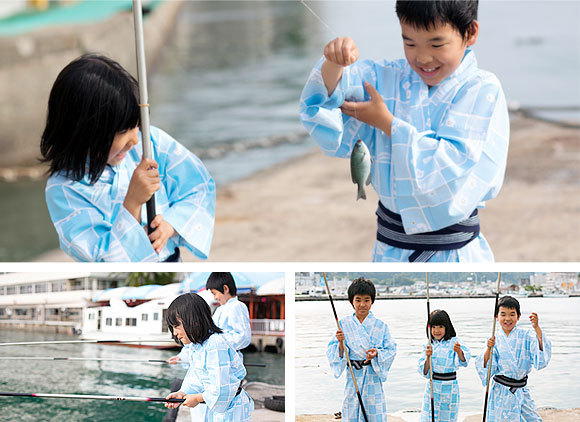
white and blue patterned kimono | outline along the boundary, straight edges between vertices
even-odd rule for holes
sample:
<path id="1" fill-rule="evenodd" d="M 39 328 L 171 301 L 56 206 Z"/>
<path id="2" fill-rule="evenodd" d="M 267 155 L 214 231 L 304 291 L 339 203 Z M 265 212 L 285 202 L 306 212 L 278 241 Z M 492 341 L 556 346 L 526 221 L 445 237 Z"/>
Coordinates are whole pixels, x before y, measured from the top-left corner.
<path id="1" fill-rule="evenodd" d="M 223 332 L 224 337 L 237 351 L 243 362 L 243 356 L 240 350 L 248 346 L 251 341 L 251 329 L 248 308 L 244 303 L 238 300 L 237 296 L 230 299 L 225 304 L 218 307 L 215 311 L 212 318 L 214 322 Z"/>
<path id="2" fill-rule="evenodd" d="M 153 157 L 157 163 L 162 186 L 155 194 L 157 214 L 162 214 L 164 219 L 175 229 L 176 234 L 169 239 L 159 255 L 155 252 L 143 227 L 147 217 L 144 203 L 142 211 L 142 221 L 138 222 L 123 205 L 131 177 L 142 156 L 141 141 L 131 150 L 119 165 L 107 166 L 97 182 L 91 185 L 87 176 L 77 183 L 59 174 L 49 177 L 46 188 L 46 200 L 51 217 L 59 237 L 61 249 L 76 260 L 96 262 L 111 261 L 135 262 L 146 261 L 163 261 L 173 254 L 176 247 L 184 246 L 201 259 L 206 259 L 209 253 L 214 227 L 215 205 L 215 183 L 200 160 L 170 136 L 158 128 L 151 127 Z"/>
<path id="3" fill-rule="evenodd" d="M 528 387 L 518 388 L 512 393 L 509 388 L 494 381 L 493 376 L 498 374 L 518 380 L 529 374 L 534 366 L 539 371 L 547 366 L 551 357 L 551 342 L 542 331 L 543 350 L 539 350 L 539 344 L 535 331 L 520 328 L 516 326 L 507 337 L 501 328 L 496 335 L 496 342 L 493 350 L 487 420 L 491 422 L 508 421 L 541 421 Z M 483 367 L 485 350 L 476 359 L 476 369 L 485 387 L 488 369 Z"/>
<path id="4" fill-rule="evenodd" d="M 180 390 L 186 394 L 193 394 L 202 393 L 207 409 L 204 420 L 208 422 L 240 422 L 251 421 L 251 416 L 254 410 L 254 403 L 244 389 L 237 397 L 235 395 L 241 382 L 246 375 L 246 371 L 235 349 L 224 339 L 222 334 L 213 334 L 202 344 L 191 344 L 189 356 L 190 367 L 183 382 Z M 192 410 L 192 421 L 200 421 L 195 417 Z"/>
<path id="5" fill-rule="evenodd" d="M 376 318 L 371 311 L 361 324 L 354 314 L 341 319 L 340 325 L 345 337 L 346 345 L 350 360 L 366 360 L 366 350 L 373 348 L 379 349 L 377 356 L 371 360 L 371 365 L 364 366 L 360 369 L 353 368 L 357 383 L 369 421 L 374 422 L 386 421 L 387 413 L 384 393 L 382 383 L 387 381 L 387 374 L 396 355 L 396 345 L 389 332 L 387 324 Z M 334 335 L 327 348 L 327 357 L 335 378 L 339 378 L 346 369 L 346 383 L 344 393 L 345 395 L 342 408 L 342 417 L 344 422 L 365 422 L 345 356 L 339 357 L 339 343 Z"/>
<path id="6" fill-rule="evenodd" d="M 433 354 L 431 359 L 433 372 L 442 373 L 448 373 L 455 372 L 461 367 L 467 367 L 471 356 L 470 350 L 456 336 L 448 340 L 438 341 L 432 341 Z M 435 421 L 445 421 L 452 422 L 457 421 L 460 396 L 459 386 L 457 380 L 445 381 L 434 380 L 433 381 L 433 389 L 435 416 Z M 421 422 L 431 422 L 431 397 L 430 382 L 427 382 L 423 400 L 423 404 L 421 416 Z M 418 362 L 418 371 L 422 376 L 428 380 L 430 379 L 429 371 L 425 376 L 424 371 L 425 362 L 427 358 L 425 354 L 426 344 L 423 348 L 423 352 Z M 465 358 L 465 362 L 462 362 L 457 354 L 453 349 L 455 342 L 459 342 Z"/>
<path id="7" fill-rule="evenodd" d="M 314 68 L 303 90 L 300 102 L 300 116 L 303 124 L 325 154 L 330 156 L 349 157 L 357 139 L 361 139 L 368 147 L 372 157 L 371 182 L 382 204 L 391 211 L 401 215 L 405 232 L 411 234 L 430 232 L 445 228 L 469 217 L 473 210 L 484 206 L 484 201 L 496 197 L 503 183 L 509 138 L 509 119 L 505 98 L 499 82 L 493 74 L 478 69 L 474 52 L 468 48 L 462 62 L 452 75 L 436 86 L 429 88 L 405 60 L 376 62 L 368 60 L 358 62 L 346 68 L 338 85 L 329 98 L 322 78 L 321 68 L 324 58 Z M 371 97 L 365 93 L 363 85 L 365 80 L 375 87 L 394 116 L 391 138 L 380 130 L 341 113 L 339 108 L 344 101 L 368 101 Z M 493 262 L 493 255 L 485 238 L 481 235 L 459 250 L 439 251 L 431 258 L 430 262 Z M 396 248 L 377 241 L 373 253 L 373 261 L 406 261 L 414 251 Z"/>

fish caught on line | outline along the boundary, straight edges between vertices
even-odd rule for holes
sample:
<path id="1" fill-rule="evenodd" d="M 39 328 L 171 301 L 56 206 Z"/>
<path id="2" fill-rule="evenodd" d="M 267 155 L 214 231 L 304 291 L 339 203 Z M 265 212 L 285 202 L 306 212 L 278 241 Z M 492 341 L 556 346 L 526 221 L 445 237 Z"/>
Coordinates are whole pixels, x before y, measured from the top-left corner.
<path id="1" fill-rule="evenodd" d="M 369 185 L 371 180 L 371 158 L 370 153 L 365 143 L 360 139 L 356 141 L 350 159 L 350 165 L 352 182 L 358 186 L 357 196 L 357 200 L 362 198 L 366 200 L 366 193 L 364 187 L 365 185 Z"/>

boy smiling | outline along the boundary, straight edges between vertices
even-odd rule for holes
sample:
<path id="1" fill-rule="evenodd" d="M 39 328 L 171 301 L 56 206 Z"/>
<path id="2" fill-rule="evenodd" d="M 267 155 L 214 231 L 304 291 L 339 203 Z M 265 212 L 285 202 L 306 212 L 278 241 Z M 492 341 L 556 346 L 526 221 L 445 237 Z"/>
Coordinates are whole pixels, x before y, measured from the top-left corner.
<path id="1" fill-rule="evenodd" d="M 498 421 L 541 421 L 534 402 L 526 385 L 528 376 L 534 366 L 539 371 L 547 366 L 551 357 L 551 342 L 541 330 L 537 313 L 532 313 L 529 317 L 534 331 L 519 328 L 517 324 L 521 315 L 519 302 L 511 296 L 501 298 L 495 311 L 495 315 L 501 327 L 496 340 L 495 336 L 488 340 L 486 349 L 476 360 L 476 368 L 483 384 L 486 385 L 490 352 L 493 348 L 491 363 L 491 386 L 488 407 L 487 421 L 491 422 Z"/>
<path id="2" fill-rule="evenodd" d="M 376 291 L 374 285 L 368 280 L 360 278 L 353 281 L 348 290 L 348 298 L 355 312 L 351 315 L 341 319 L 340 324 L 342 330 L 338 330 L 328 345 L 327 352 L 327 357 L 335 377 L 338 379 L 347 366 L 343 345 L 347 346 L 357 383 L 369 421 L 376 422 L 386 421 L 386 407 L 382 383 L 386 381 L 388 372 L 396 354 L 396 344 L 390 335 L 387 324 L 374 317 L 370 309 L 375 299 Z M 346 382 L 342 412 L 342 419 L 347 422 L 364 421 L 352 379 L 349 375 Z"/>
<path id="3" fill-rule="evenodd" d="M 358 138 L 367 145 L 372 158 L 371 181 L 379 197 L 376 241 L 373 256 L 373 261 L 448 262 L 493 262 L 492 251 L 479 230 L 478 208 L 497 195 L 501 187 L 505 170 L 509 135 L 509 120 L 504 95 L 499 82 L 493 74 L 479 69 L 472 48 L 478 38 L 477 1 L 397 1 L 396 10 L 400 23 L 406 59 L 395 61 L 358 61 L 358 48 L 350 37 L 336 38 L 325 46 L 324 55 L 312 72 L 302 93 L 300 104 L 302 122 L 326 155 L 348 158 Z"/>

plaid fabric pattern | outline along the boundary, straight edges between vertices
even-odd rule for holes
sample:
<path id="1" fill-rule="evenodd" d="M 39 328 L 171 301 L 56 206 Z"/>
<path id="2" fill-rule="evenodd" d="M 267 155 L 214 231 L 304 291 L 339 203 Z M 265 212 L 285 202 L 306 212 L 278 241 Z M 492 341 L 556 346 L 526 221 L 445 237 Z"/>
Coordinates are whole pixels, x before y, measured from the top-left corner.
<path id="1" fill-rule="evenodd" d="M 455 372 L 461 367 L 467 367 L 471 357 L 471 353 L 468 347 L 464 345 L 460 339 L 454 337 L 450 339 L 442 341 L 433 341 L 432 345 L 433 349 L 432 361 L 433 371 L 439 373 L 444 373 Z M 433 380 L 433 388 L 435 419 L 437 421 L 446 421 L 453 422 L 457 421 L 460 398 L 459 386 L 457 380 L 447 381 L 441 381 Z M 421 422 L 431 422 L 431 398 L 430 382 L 428 381 L 425 390 L 421 415 Z M 425 350 L 427 345 L 425 345 L 417 367 L 419 374 L 429 380 L 429 371 L 426 376 L 423 371 L 426 360 Z M 466 361 L 462 363 L 457 354 L 453 349 L 455 342 L 459 342 L 465 357 Z"/>
<path id="2" fill-rule="evenodd" d="M 243 356 L 240 350 L 248 346 L 251 341 L 251 329 L 248 308 L 243 302 L 239 301 L 237 297 L 233 297 L 225 304 L 218 307 L 213 314 L 214 323 L 223 330 L 223 336 L 238 352 L 239 357 L 243 360 Z"/>
<path id="3" fill-rule="evenodd" d="M 377 357 L 371 360 L 371 365 L 364 366 L 359 370 L 353 369 L 369 421 L 376 422 L 386 421 L 387 411 L 382 383 L 386 381 L 388 372 L 396 355 L 396 345 L 389 332 L 387 324 L 374 317 L 371 311 L 361 324 L 353 314 L 340 320 L 340 325 L 344 333 L 350 359 L 359 360 L 366 359 L 366 350 L 373 348 L 378 349 Z M 345 396 L 342 409 L 342 417 L 345 422 L 364 422 L 363 416 L 345 357 L 340 357 L 338 343 L 334 335 L 327 348 L 327 357 L 334 375 L 338 379 L 346 369 L 346 384 L 344 392 Z"/>
<path id="4" fill-rule="evenodd" d="M 246 375 L 246 371 L 234 348 L 225 340 L 221 334 L 213 334 L 202 344 L 192 344 L 190 349 L 189 358 L 190 367 L 182 384 L 181 391 L 187 394 L 202 393 L 207 407 L 206 415 L 204 420 L 208 422 L 241 422 L 250 421 L 254 408 L 254 402 L 244 390 L 237 396 L 235 396 L 241 381 Z"/>
<path id="5" fill-rule="evenodd" d="M 436 86 L 429 88 L 404 60 L 392 61 L 360 61 L 344 69 L 343 75 L 336 89 L 329 98 L 321 74 L 322 58 L 311 73 L 300 98 L 300 116 L 303 124 L 325 154 L 338 157 L 349 157 L 355 142 L 359 139 L 366 143 L 372 157 L 371 182 L 382 204 L 389 210 L 401 215 L 406 234 L 413 234 L 436 231 L 465 219 L 477 208 L 484 207 L 484 202 L 495 197 L 502 186 L 505 170 L 509 137 L 509 119 L 504 95 L 499 82 L 493 74 L 478 69 L 474 52 L 468 48 L 461 64 L 451 76 Z M 340 106 L 344 101 L 367 101 L 370 97 L 364 91 L 363 82 L 368 82 L 375 87 L 394 116 L 391 138 L 377 129 L 341 113 Z M 493 261 L 493 254 L 482 235 L 458 251 L 438 251 L 429 261 L 457 262 Z M 413 251 L 392 247 L 377 241 L 373 261 L 408 261 L 408 257 Z"/>
<path id="6" fill-rule="evenodd" d="M 123 205 L 133 171 L 141 161 L 142 153 L 141 141 L 134 147 L 119 165 L 106 167 L 99 180 L 92 186 L 86 177 L 77 183 L 59 174 L 49 177 L 46 188 L 46 199 L 51 218 L 57 232 L 62 250 L 78 261 L 101 262 L 122 262 L 163 261 L 173 253 L 176 247 L 185 246 L 200 259 L 206 259 L 209 253 L 214 227 L 215 205 L 215 183 L 200 160 L 162 130 L 151 127 L 153 155 L 159 166 L 161 188 L 155 193 L 156 210 L 175 230 L 177 234 L 170 238 L 159 255 L 154 250 L 142 226 L 146 223 L 146 210 L 143 204 L 142 222 L 136 221 Z"/>
<path id="7" fill-rule="evenodd" d="M 539 342 L 534 331 L 520 328 L 516 326 L 510 333 L 508 337 L 501 328 L 496 334 L 496 342 L 492 355 L 490 389 L 487 418 L 488 422 L 513 421 L 541 421 L 528 387 L 519 388 L 512 394 L 509 388 L 494 381 L 492 376 L 499 374 L 516 379 L 521 379 L 530 373 L 533 368 L 540 370 L 547 366 L 551 357 L 551 341 L 542 333 L 543 350 L 539 350 Z M 476 359 L 476 368 L 484 387 L 487 379 L 487 367 L 483 367 L 485 349 Z"/>

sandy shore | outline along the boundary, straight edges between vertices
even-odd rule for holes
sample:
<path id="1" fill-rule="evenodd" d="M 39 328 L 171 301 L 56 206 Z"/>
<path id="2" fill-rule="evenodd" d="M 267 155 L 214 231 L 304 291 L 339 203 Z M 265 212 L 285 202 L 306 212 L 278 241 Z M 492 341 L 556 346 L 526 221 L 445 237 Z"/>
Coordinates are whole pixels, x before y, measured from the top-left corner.
<path id="1" fill-rule="evenodd" d="M 377 196 L 372 188 L 367 188 L 367 200 L 356 201 L 356 190 L 350 179 L 348 160 L 327 157 L 314 147 L 312 153 L 217 189 L 216 228 L 209 261 L 298 261 L 365 262 L 370 260 L 375 237 Z M 508 165 L 504 186 L 498 197 L 488 203 L 487 208 L 481 211 L 482 231 L 490 243 L 498 262 L 541 262 L 580 261 L 580 130 L 566 128 L 530 119 L 521 118 L 512 121 Z M 69 261 L 61 251 L 52 251 L 36 259 L 43 261 Z M 185 251 L 183 255 L 185 262 L 195 260 L 192 255 Z"/>
<path id="2" fill-rule="evenodd" d="M 544 410 L 540 409 L 539 412 L 542 417 L 544 422 L 568 422 L 580 420 L 580 409 L 568 409 L 564 410 L 556 409 L 550 409 Z M 296 416 L 296 422 L 331 422 L 336 420 L 330 415 L 302 415 Z M 481 414 L 477 415 L 466 417 L 462 422 L 479 422 L 483 419 Z M 400 418 L 400 417 L 388 415 L 388 422 L 405 422 L 405 420 Z"/>

